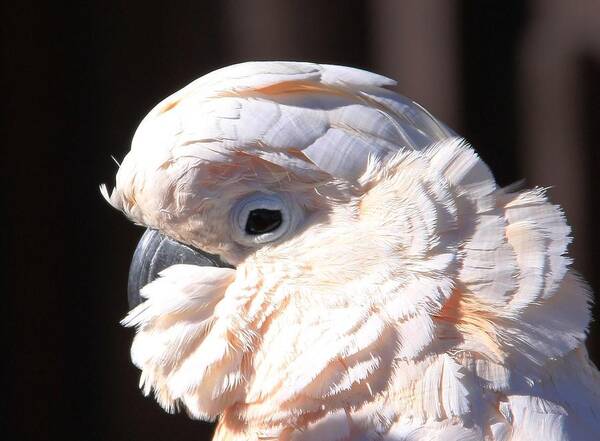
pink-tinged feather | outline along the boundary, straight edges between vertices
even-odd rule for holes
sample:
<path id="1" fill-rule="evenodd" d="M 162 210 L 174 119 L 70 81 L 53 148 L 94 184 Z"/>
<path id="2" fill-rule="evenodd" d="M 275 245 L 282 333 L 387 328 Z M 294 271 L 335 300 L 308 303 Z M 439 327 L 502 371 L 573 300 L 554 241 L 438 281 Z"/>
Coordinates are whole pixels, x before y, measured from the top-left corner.
<path id="1" fill-rule="evenodd" d="M 590 316 L 588 288 L 571 269 L 567 250 L 571 233 L 562 212 L 541 189 L 515 191 L 498 188 L 491 172 L 470 146 L 416 104 L 384 88 L 394 81 L 357 69 L 306 63 L 269 62 L 240 64 L 216 71 L 194 82 L 159 104 L 143 121 L 134 138 L 132 149 L 121 165 L 114 190 L 101 189 L 104 198 L 136 222 L 157 229 L 179 241 L 219 255 L 237 269 L 173 266 L 141 291 L 146 300 L 121 322 L 136 329 L 131 358 L 141 370 L 141 387 L 169 411 L 186 410 L 192 418 L 219 421 L 214 440 L 421 440 L 550 441 L 600 439 L 600 374 L 588 360 L 584 344 Z M 267 243 L 241 243 L 232 216 L 236 204 L 255 194 L 276 195 L 289 206 L 293 225 L 283 238 Z"/>

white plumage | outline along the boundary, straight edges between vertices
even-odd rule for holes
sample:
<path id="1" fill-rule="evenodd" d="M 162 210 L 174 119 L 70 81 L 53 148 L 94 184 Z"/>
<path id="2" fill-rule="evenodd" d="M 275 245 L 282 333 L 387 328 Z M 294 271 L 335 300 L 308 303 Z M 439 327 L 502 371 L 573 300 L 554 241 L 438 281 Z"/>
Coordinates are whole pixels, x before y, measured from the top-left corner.
<path id="1" fill-rule="evenodd" d="M 173 266 L 142 291 L 147 300 L 131 312 L 123 323 L 137 328 L 131 356 L 142 372 L 142 386 L 170 411 L 183 406 L 194 419 L 220 418 L 215 440 L 280 440 L 600 440 L 600 374 L 587 358 L 584 342 L 590 317 L 587 286 L 571 271 L 566 253 L 570 232 L 560 208 L 549 203 L 543 189 L 512 192 L 498 188 L 489 169 L 466 143 L 414 103 L 384 88 L 395 83 L 378 75 L 351 68 L 303 63 L 265 62 L 231 66 L 206 75 L 160 103 L 142 122 L 117 176 L 116 188 L 107 199 L 134 221 L 159 230 L 180 241 L 221 256 L 237 269 Z M 231 214 L 239 203 L 256 194 L 277 200 L 292 226 L 282 237 L 267 243 L 242 242 Z"/>

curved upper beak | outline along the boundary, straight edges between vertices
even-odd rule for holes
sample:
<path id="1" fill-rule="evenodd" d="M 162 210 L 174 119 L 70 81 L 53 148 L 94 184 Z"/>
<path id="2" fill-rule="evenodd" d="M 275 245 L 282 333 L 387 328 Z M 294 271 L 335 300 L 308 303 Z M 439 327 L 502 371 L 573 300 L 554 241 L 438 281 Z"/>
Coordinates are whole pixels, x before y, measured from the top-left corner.
<path id="1" fill-rule="evenodd" d="M 153 229 L 147 229 L 141 238 L 135 250 L 129 270 L 128 283 L 128 302 L 131 310 L 144 301 L 140 294 L 140 290 L 146 285 L 156 279 L 161 271 L 175 264 L 191 264 L 201 266 L 232 267 L 220 261 L 218 256 L 213 255 L 183 244 L 172 239 Z"/>

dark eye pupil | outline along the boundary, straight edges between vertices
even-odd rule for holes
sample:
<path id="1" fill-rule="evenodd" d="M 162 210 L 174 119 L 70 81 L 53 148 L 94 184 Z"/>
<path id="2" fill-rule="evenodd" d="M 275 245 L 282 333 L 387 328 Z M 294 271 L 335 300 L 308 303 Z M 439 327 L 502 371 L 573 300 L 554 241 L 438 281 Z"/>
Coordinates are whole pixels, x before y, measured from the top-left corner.
<path id="1" fill-rule="evenodd" d="M 282 213 L 278 210 L 260 209 L 256 209 L 249 212 L 245 228 L 246 233 L 252 235 L 264 234 L 272 231 L 278 228 L 282 222 Z"/>

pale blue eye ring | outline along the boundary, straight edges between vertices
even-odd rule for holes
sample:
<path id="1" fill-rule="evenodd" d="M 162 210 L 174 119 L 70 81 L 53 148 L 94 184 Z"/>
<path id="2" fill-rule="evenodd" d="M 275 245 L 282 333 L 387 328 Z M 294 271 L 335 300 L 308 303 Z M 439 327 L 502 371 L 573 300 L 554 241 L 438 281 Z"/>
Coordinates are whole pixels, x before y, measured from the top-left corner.
<path id="1" fill-rule="evenodd" d="M 277 194 L 255 193 L 240 199 L 233 207 L 231 211 L 231 219 L 232 233 L 234 240 L 244 245 L 256 245 L 273 242 L 281 238 L 289 232 L 292 226 L 296 224 L 295 211 L 291 209 L 289 201 Z M 250 234 L 249 226 L 249 221 L 259 213 L 264 215 L 270 212 L 278 222 L 273 222 L 270 229 L 263 233 L 254 233 Z"/>

